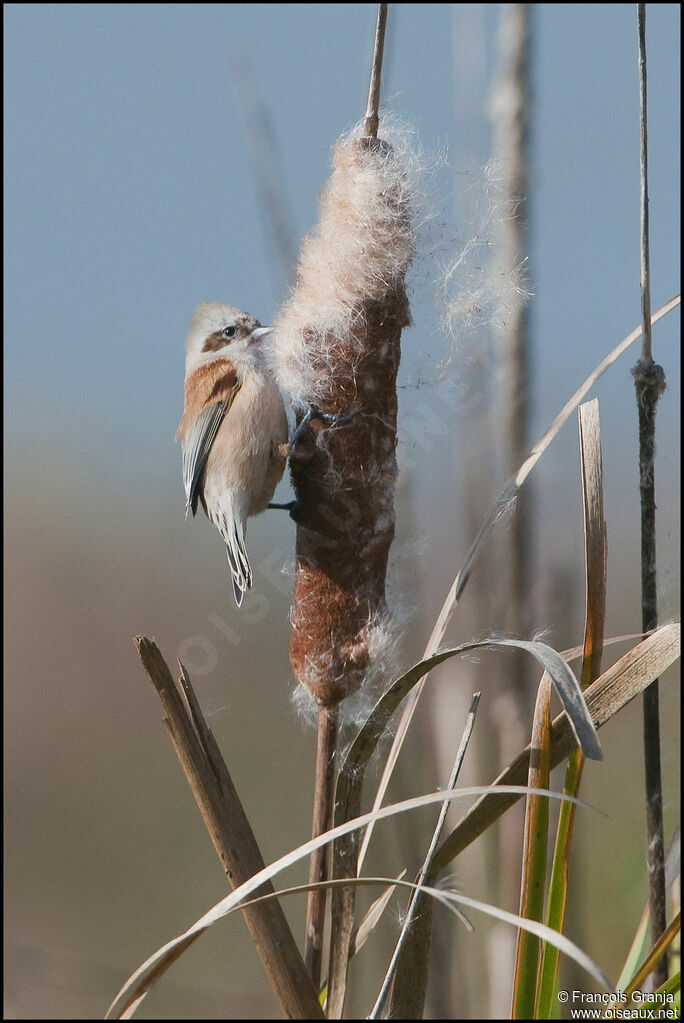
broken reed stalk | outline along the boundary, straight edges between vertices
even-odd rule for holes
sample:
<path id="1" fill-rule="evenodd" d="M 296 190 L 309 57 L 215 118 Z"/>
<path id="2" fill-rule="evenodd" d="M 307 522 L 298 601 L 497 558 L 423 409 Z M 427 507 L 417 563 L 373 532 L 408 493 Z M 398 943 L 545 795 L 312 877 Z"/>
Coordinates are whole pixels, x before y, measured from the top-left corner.
<path id="1" fill-rule="evenodd" d="M 201 711 L 185 669 L 180 664 L 181 676 L 177 686 L 166 663 L 154 641 L 138 635 L 134 641 L 144 668 L 158 693 L 166 714 L 164 721 L 171 740 L 222 866 L 233 889 L 264 868 L 264 861 L 225 762 Z M 245 906 L 242 914 L 281 1009 L 287 1019 L 323 1019 L 324 1015 L 296 943 L 279 902 L 275 899 Z M 263 886 L 259 893 L 274 892 L 270 883 Z"/>
<path id="2" fill-rule="evenodd" d="M 401 329 L 410 321 L 403 279 L 414 248 L 398 164 L 389 145 L 377 139 L 380 80 L 387 5 L 380 5 L 364 137 L 337 143 L 333 158 L 334 173 L 323 194 L 318 229 L 302 246 L 296 289 L 277 319 L 273 354 L 275 373 L 295 404 L 298 425 L 312 407 L 328 418 L 313 418 L 290 455 L 291 474 L 296 501 L 297 540 L 290 657 L 294 675 L 319 705 L 316 780 L 312 837 L 328 828 L 332 814 L 337 707 L 362 685 L 385 630 L 385 581 L 388 554 L 394 533 L 393 493 L 396 475 L 396 385 Z M 305 956 L 315 987 L 320 983 L 326 892 L 310 892 L 307 907 Z M 313 853 L 309 877 L 320 880 L 327 877 L 327 846 Z"/>
<path id="3" fill-rule="evenodd" d="M 641 276 L 642 340 L 641 357 L 632 370 L 636 387 L 639 423 L 639 465 L 640 473 L 642 630 L 647 632 L 657 626 L 657 579 L 655 503 L 655 422 L 657 403 L 665 388 L 665 375 L 662 367 L 654 362 L 651 349 L 650 280 L 648 197 L 647 89 L 645 35 L 645 4 L 638 4 L 638 53 L 640 112 L 640 254 Z M 666 895 L 658 679 L 643 694 L 643 724 L 646 804 L 647 856 L 651 937 L 654 944 L 666 928 Z M 665 955 L 654 970 L 654 983 L 657 988 L 667 980 L 667 959 Z"/>

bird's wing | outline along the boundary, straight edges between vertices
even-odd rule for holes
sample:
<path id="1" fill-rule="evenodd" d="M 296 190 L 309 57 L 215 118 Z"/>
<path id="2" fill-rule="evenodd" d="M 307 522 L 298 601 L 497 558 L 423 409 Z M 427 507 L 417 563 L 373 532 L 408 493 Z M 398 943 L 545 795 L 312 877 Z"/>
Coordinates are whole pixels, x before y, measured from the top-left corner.
<path id="1" fill-rule="evenodd" d="M 199 485 L 211 447 L 221 424 L 230 407 L 239 387 L 234 387 L 219 401 L 208 404 L 201 411 L 189 429 L 183 443 L 182 456 L 183 479 L 186 496 L 186 519 L 189 509 L 195 516 L 199 494 Z"/>

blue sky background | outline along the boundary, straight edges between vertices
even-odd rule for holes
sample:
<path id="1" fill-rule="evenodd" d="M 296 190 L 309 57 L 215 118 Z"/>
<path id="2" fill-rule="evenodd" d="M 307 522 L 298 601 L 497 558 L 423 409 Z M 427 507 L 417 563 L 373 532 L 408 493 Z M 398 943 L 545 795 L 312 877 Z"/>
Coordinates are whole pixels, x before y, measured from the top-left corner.
<path id="1" fill-rule="evenodd" d="M 363 114 L 375 9 L 370 5 L 9 4 L 5 6 L 6 170 L 6 420 L 12 447 L 42 439 L 49 421 L 52 440 L 102 462 L 119 477 L 177 470 L 177 452 L 169 444 L 179 415 L 185 328 L 195 303 L 212 298 L 242 305 L 267 322 L 284 296 L 274 290 L 273 259 L 229 68 L 238 58 L 249 61 L 271 124 L 295 238 L 314 225 L 318 194 L 329 169 L 329 146 Z M 629 5 L 553 5 L 535 7 L 530 283 L 532 289 L 534 406 L 541 425 L 557 408 L 559 381 L 580 381 L 602 353 L 639 322 L 638 185 L 634 8 Z M 447 144 L 455 173 L 469 171 L 488 158 L 488 126 L 483 110 L 492 58 L 496 5 L 398 5 L 392 10 L 383 96 L 414 127 L 427 151 Z M 679 5 L 648 7 L 649 105 L 653 307 L 675 294 L 679 277 Z M 429 320 L 429 295 L 413 296 L 417 325 Z M 409 380 L 412 348 L 422 343 L 417 330 L 404 341 Z M 656 348 L 672 351 L 670 327 L 656 334 Z"/>
<path id="2" fill-rule="evenodd" d="M 174 762 L 129 640 L 134 631 L 154 634 L 170 661 L 197 635 L 214 650 L 216 664 L 197 664 L 193 677 L 253 818 L 267 859 L 308 837 L 313 736 L 292 712 L 287 619 L 294 533 L 288 517 L 272 513 L 249 524 L 256 593 L 269 609 L 259 626 L 231 606 L 229 578 L 219 539 L 208 522 L 184 523 L 179 449 L 173 439 L 182 408 L 185 333 L 193 307 L 206 299 L 242 306 L 267 324 L 287 294 L 258 188 L 233 71 L 247 61 L 270 126 L 282 193 L 295 242 L 316 224 L 318 195 L 330 171 L 330 147 L 365 111 L 376 7 L 366 4 L 5 4 L 5 469 L 7 620 L 9 1018 L 97 1018 L 129 971 L 224 893 L 224 883 Z M 531 166 L 529 192 L 530 441 L 535 440 L 598 361 L 640 322 L 638 114 L 636 4 L 542 4 L 532 6 Z M 409 613 L 401 664 L 419 655 L 447 588 L 504 476 L 477 395 L 492 392 L 493 346 L 488 328 L 460 331 L 454 348 L 441 334 L 429 260 L 414 267 L 410 294 L 414 326 L 403 333 L 400 371 L 398 532 L 392 556 L 393 594 Z M 487 99 L 495 57 L 499 5 L 390 4 L 382 103 L 415 129 L 430 168 L 447 151 L 430 203 L 441 251 L 456 259 L 482 204 L 481 175 L 492 149 Z M 534 559 L 533 629 L 546 629 L 560 648 L 580 642 L 583 617 L 582 528 L 575 419 L 571 419 L 530 480 Z M 680 5 L 647 4 L 652 308 L 670 299 L 680 288 Z M 607 632 L 617 635 L 639 631 L 637 426 L 632 375 L 636 346 L 599 382 L 609 547 Z M 590 907 L 607 892 L 626 915 L 612 929 L 624 935 L 640 914 L 644 893 L 634 748 L 640 732 L 638 708 L 605 737 L 605 786 L 582 794 L 614 815 L 602 832 L 587 830 L 584 883 Z M 140 1014 L 146 1018 L 208 1018 L 270 1013 L 273 1005 L 238 925 L 192 950 Z M 658 412 L 659 590 L 663 617 L 679 614 L 680 314 L 677 310 L 654 328 L 654 352 L 669 382 Z M 590 915 L 573 934 L 613 973 L 621 950 Z M 449 638 L 455 641 L 505 627 L 466 602 Z M 449 734 L 421 744 L 421 763 L 460 733 L 463 717 L 453 709 L 433 717 L 431 737 L 446 723 Z M 677 778 L 676 701 L 665 684 L 666 778 Z M 497 596 L 497 566 L 484 564 L 471 583 L 471 596 Z M 473 783 L 487 782 L 497 768 L 485 735 Z M 614 878 L 590 873 L 593 860 L 615 863 Z M 443 766 L 420 781 L 424 791 L 443 782 Z M 675 782 L 666 782 L 666 813 L 676 813 Z M 636 833 L 634 854 L 618 827 L 626 820 Z M 473 274 L 486 272 L 486 246 L 474 256 Z M 483 1006 L 459 1001 L 460 1012 L 478 1017 Z M 488 959 L 474 941 L 470 968 Z M 439 363 L 452 353 L 446 381 L 439 382 Z M 382 948 L 385 956 L 396 933 L 389 924 Z M 302 906 L 289 906 L 300 934 Z"/>

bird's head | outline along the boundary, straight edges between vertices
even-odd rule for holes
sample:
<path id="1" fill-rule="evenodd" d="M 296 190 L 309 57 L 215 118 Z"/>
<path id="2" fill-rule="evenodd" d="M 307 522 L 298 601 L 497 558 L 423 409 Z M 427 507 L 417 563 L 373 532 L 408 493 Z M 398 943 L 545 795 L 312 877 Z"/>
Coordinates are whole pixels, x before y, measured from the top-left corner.
<path id="1" fill-rule="evenodd" d="M 186 342 L 186 377 L 198 368 L 220 359 L 229 359 L 240 373 L 258 364 L 260 360 L 259 343 L 264 336 L 270 332 L 271 328 L 261 326 L 258 320 L 237 308 L 217 303 L 202 303 L 194 310 Z"/>

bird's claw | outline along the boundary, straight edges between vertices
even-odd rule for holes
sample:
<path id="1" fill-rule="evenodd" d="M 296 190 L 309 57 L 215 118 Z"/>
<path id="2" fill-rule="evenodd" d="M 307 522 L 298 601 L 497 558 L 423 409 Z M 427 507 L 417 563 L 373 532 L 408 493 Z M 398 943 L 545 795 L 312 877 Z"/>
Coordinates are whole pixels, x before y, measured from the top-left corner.
<path id="1" fill-rule="evenodd" d="M 331 427 L 344 425 L 349 422 L 357 415 L 356 409 L 350 413 L 327 413 L 321 410 L 315 405 L 308 406 L 301 420 L 297 426 L 289 442 L 289 450 L 288 454 L 291 454 L 296 444 L 304 430 L 308 427 L 311 421 L 316 420 L 322 421 L 326 425 Z"/>

